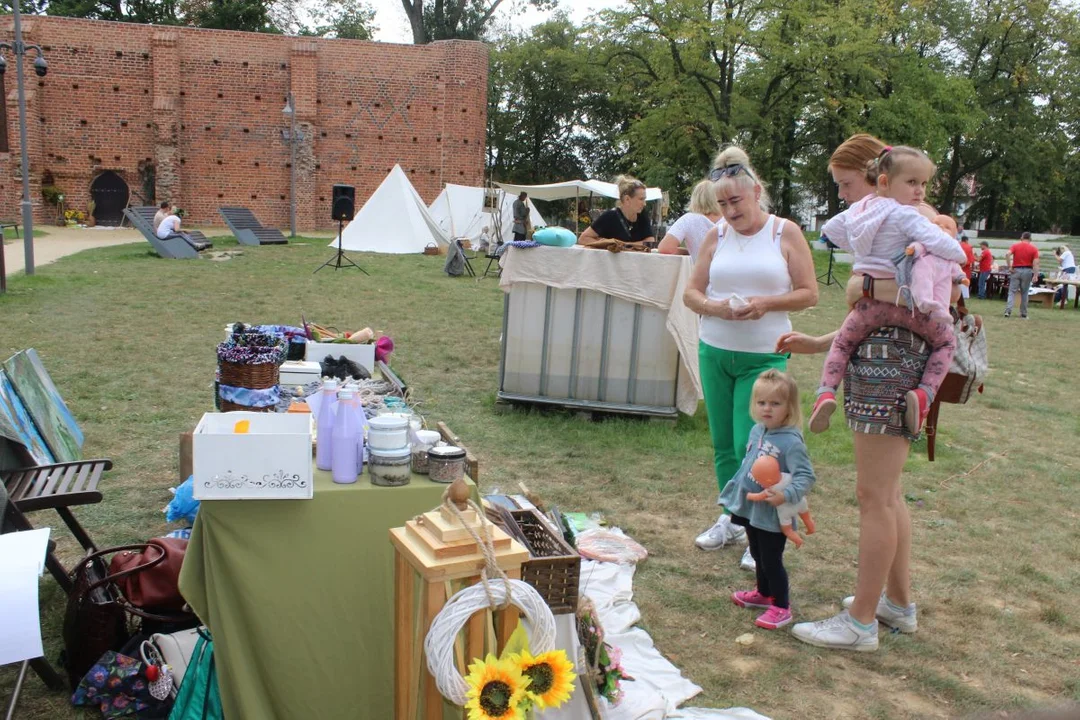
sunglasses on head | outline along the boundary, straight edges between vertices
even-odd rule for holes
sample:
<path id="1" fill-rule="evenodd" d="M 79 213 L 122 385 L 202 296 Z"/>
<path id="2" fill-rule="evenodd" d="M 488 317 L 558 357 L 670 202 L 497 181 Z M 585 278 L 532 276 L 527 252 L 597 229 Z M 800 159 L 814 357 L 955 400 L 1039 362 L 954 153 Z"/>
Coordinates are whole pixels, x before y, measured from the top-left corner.
<path id="1" fill-rule="evenodd" d="M 745 172 L 749 177 L 750 173 L 743 164 L 732 164 L 720 168 L 716 168 L 711 171 L 708 178 L 712 181 L 716 181 L 722 178 L 735 176 L 740 172 Z"/>

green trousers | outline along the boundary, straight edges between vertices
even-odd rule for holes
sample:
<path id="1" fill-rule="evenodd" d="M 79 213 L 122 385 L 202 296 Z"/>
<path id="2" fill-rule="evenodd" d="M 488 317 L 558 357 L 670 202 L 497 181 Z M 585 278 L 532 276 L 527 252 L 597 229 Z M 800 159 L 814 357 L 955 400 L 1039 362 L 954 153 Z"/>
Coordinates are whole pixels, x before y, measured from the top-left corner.
<path id="1" fill-rule="evenodd" d="M 751 396 L 753 384 L 761 373 L 771 368 L 786 372 L 788 355 L 769 353 L 752 353 L 723 350 L 699 341 L 699 368 L 713 448 L 716 478 L 721 491 L 738 470 L 742 462 L 750 432 L 754 424 L 750 411 Z"/>

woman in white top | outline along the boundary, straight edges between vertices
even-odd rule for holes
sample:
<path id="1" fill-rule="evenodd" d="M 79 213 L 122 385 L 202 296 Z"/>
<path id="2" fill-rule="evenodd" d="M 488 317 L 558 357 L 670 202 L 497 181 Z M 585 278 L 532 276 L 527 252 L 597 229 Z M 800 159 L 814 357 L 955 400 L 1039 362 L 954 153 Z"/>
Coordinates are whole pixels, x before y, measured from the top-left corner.
<path id="1" fill-rule="evenodd" d="M 715 183 L 710 180 L 703 180 L 694 187 L 688 207 L 688 212 L 681 217 L 670 227 L 658 246 L 658 252 L 662 254 L 679 254 L 680 245 L 684 246 L 691 258 L 696 261 L 702 244 L 709 231 L 715 227 L 722 217 L 721 209 L 717 201 Z"/>
<path id="2" fill-rule="evenodd" d="M 1055 248 L 1055 254 L 1058 258 L 1059 262 L 1059 268 L 1057 279 L 1066 280 L 1077 280 L 1077 268 L 1073 253 L 1067 246 L 1063 245 Z M 1069 285 L 1062 285 L 1055 293 L 1055 301 L 1059 301 L 1063 303 L 1068 299 L 1069 291 Z"/>
<path id="3" fill-rule="evenodd" d="M 788 356 L 774 352 L 778 339 L 792 328 L 787 313 L 815 306 L 819 296 L 809 244 L 796 224 L 769 214 L 769 198 L 742 148 L 728 146 L 717 155 L 711 175 L 724 221 L 707 233 L 682 301 L 701 316 L 699 336 L 699 366 L 714 452 L 715 472 L 720 491 L 738 470 L 753 424 L 750 412 L 751 389 L 759 374 L 769 368 L 786 370 Z M 695 542 L 700 549 L 716 549 L 735 541 L 745 541 L 745 530 L 732 524 L 726 513 L 708 530 L 698 536 Z M 752 562 L 744 558 L 744 567 L 753 567 Z"/>

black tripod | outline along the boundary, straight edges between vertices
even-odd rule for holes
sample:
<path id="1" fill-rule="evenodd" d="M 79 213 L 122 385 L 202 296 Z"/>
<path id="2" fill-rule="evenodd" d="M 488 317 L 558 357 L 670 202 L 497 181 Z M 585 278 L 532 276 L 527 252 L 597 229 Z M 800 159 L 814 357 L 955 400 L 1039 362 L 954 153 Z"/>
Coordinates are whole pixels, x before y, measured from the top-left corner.
<path id="1" fill-rule="evenodd" d="M 326 267 L 332 267 L 336 270 L 345 267 L 354 267 L 364 274 L 369 275 L 367 272 L 344 253 L 342 248 L 343 224 L 343 219 L 339 217 L 339 226 L 338 245 L 336 254 L 314 271 L 313 274 Z"/>
<path id="2" fill-rule="evenodd" d="M 834 277 L 834 257 L 835 247 L 830 244 L 829 251 L 829 260 L 827 270 L 823 273 L 817 276 L 817 281 L 827 286 L 834 285 L 832 284 L 840 285 L 839 281 Z"/>

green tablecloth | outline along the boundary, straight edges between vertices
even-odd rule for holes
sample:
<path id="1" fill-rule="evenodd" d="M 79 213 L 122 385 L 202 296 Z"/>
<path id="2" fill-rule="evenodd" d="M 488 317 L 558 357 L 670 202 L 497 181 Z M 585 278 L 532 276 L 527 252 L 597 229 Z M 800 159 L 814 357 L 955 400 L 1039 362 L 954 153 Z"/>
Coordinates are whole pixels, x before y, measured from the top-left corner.
<path id="1" fill-rule="evenodd" d="M 206 501 L 201 504 L 180 577 L 180 591 L 212 633 L 225 716 L 231 720 L 332 720 L 352 718 L 387 720 L 393 717 L 393 550 L 387 531 L 438 505 L 446 486 L 415 474 L 407 487 L 385 488 L 372 486 L 366 473 L 353 485 L 334 485 L 328 472 L 315 472 L 315 498 L 307 501 Z"/>

